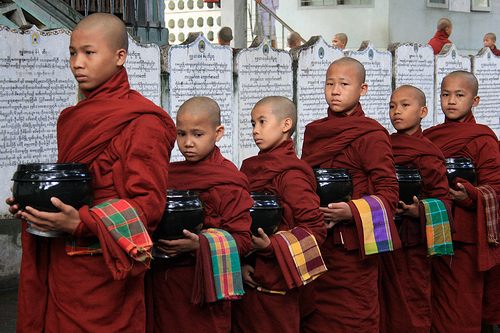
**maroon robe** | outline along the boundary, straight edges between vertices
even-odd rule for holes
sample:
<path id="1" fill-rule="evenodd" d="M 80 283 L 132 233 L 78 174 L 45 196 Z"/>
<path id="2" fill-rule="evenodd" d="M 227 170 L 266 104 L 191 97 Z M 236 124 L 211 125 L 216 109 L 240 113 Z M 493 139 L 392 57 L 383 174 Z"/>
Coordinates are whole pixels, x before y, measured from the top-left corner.
<path id="1" fill-rule="evenodd" d="M 429 332 L 431 327 L 431 286 L 430 282 L 431 270 L 431 262 L 427 255 L 427 247 L 425 231 L 426 220 L 425 215 L 421 213 L 419 219 L 404 217 L 400 228 L 402 241 L 404 246 L 402 250 L 396 251 L 381 258 L 381 275 L 380 288 L 381 317 L 380 328 L 381 332 Z M 451 199 L 446 171 L 445 159 L 441 151 L 423 135 L 420 127 L 415 133 L 411 135 L 396 133 L 391 135 L 395 164 L 417 168 L 423 180 L 422 185 L 422 191 L 420 199 L 432 198 L 441 200 L 448 210 L 451 219 Z M 419 210 L 423 212 L 423 207 Z M 394 311 L 397 307 L 398 311 Z"/>
<path id="2" fill-rule="evenodd" d="M 448 38 L 449 36 L 442 30 L 438 30 L 435 35 L 428 43 L 433 49 L 435 55 L 439 53 L 442 49 L 445 44 L 452 43 Z"/>
<path id="3" fill-rule="evenodd" d="M 313 122 L 306 126 L 302 158 L 312 167 L 331 168 L 343 168 L 347 169 L 353 181 L 353 199 L 357 199 L 370 195 L 377 195 L 383 202 L 389 216 L 393 217 L 398 201 L 398 185 L 394 165 L 394 161 L 388 133 L 382 126 L 372 119 L 365 117 L 360 104 L 351 114 L 328 112 L 328 117 Z M 378 332 L 379 326 L 378 277 L 379 256 L 368 256 L 362 259 L 359 251 L 361 242 L 354 220 L 336 224 L 330 231 L 321 249 L 328 271 L 318 278 L 315 282 L 317 309 L 307 320 L 305 332 L 329 332 L 338 331 L 367 332 Z M 400 248 L 401 244 L 394 224 L 390 223 L 394 249 Z M 354 203 L 348 202 L 355 217 L 359 215 Z"/>
<path id="4" fill-rule="evenodd" d="M 276 147 L 266 152 L 261 152 L 256 156 L 244 160 L 240 170 L 248 176 L 252 191 L 276 194 L 284 206 L 282 223 L 278 227 L 278 231 L 287 231 L 296 227 L 303 228 L 314 235 L 320 246 L 326 237 L 326 230 L 323 213 L 319 209 L 319 198 L 316 192 L 316 183 L 313 171 L 309 165 L 296 157 L 292 139 L 287 139 Z M 286 290 L 286 295 L 276 295 L 258 291 L 245 285 L 245 294 L 241 300 L 233 304 L 233 332 L 271 332 L 275 331 L 298 332 L 300 328 L 300 306 L 305 316 L 314 310 L 314 290 L 309 287 L 315 283 L 292 289 L 287 288 L 271 244 L 268 248 L 254 256 L 255 262 L 251 264 L 255 269 L 253 279 L 260 285 L 268 289 L 277 290 Z M 309 308 L 303 306 L 298 300 L 311 301 Z M 271 239 L 278 236 L 270 235 Z"/>
<path id="5" fill-rule="evenodd" d="M 251 236 L 250 228 L 251 220 L 249 209 L 254 205 L 249 192 L 250 188 L 246 176 L 238 170 L 234 164 L 222 156 L 216 146 L 209 160 L 195 163 L 185 161 L 172 163 L 169 170 L 169 189 L 186 190 L 192 190 L 197 192 L 204 204 L 205 212 L 204 228 L 218 228 L 228 231 L 235 239 L 240 256 L 244 255 L 250 250 Z M 184 259 L 155 259 L 152 264 L 151 277 L 146 280 L 152 282 L 152 303 L 148 301 L 148 325 L 151 330 L 150 321 L 154 319 L 154 332 L 170 331 L 175 332 L 229 332 L 231 327 L 231 301 L 223 301 L 194 305 L 191 301 L 192 292 L 195 279 L 195 271 L 196 253 L 191 253 Z"/>
<path id="6" fill-rule="evenodd" d="M 497 56 L 500 56 L 500 50 L 495 46 L 497 45 L 494 45 L 490 48 L 492 53 Z"/>
<path id="7" fill-rule="evenodd" d="M 486 242 L 485 235 L 478 235 L 478 223 L 484 223 L 484 212 L 478 211 L 478 190 L 466 181 L 460 181 L 466 186 L 469 197 L 454 204 L 454 219 L 456 232 L 453 236 L 453 245 L 455 254 L 451 260 L 446 257 L 437 258 L 433 262 L 433 329 L 440 331 L 460 332 L 479 331 L 481 327 L 482 307 L 484 288 L 484 271 L 491 267 L 499 257 L 500 248 L 491 246 L 481 246 Z M 476 170 L 477 185 L 490 185 L 499 195 L 500 191 L 500 153 L 498 147 L 498 140 L 493 131 L 484 125 L 476 124 L 472 111 L 462 122 L 456 122 L 446 119 L 444 124 L 438 125 L 424 131 L 424 135 L 434 143 L 442 150 L 445 157 L 462 157 L 471 158 Z"/>
<path id="8" fill-rule="evenodd" d="M 79 332 L 116 331 L 141 332 L 145 331 L 144 272 L 148 267 L 139 262 L 134 262 L 109 234 L 100 232 L 102 221 L 84 205 L 79 211 L 82 221 L 72 235 L 78 238 L 99 241 L 104 254 L 69 256 L 65 250 L 66 238 L 47 239 L 29 234 L 23 228 L 22 235 L 23 252 L 19 290 L 17 331 L 22 332 Z M 163 214 L 159 207 L 165 206 L 170 151 L 175 141 L 175 125 L 166 112 L 138 93 L 130 90 L 126 70 L 123 68 L 99 88 L 91 92 L 83 91 L 86 98 L 73 107 L 63 110 L 59 118 L 57 128 L 59 155 L 59 162 L 76 162 L 87 163 L 94 176 L 94 206 L 110 198 L 125 198 L 138 212 L 148 231 L 152 232 Z M 113 267 L 123 267 L 121 271 L 112 271 Z"/>

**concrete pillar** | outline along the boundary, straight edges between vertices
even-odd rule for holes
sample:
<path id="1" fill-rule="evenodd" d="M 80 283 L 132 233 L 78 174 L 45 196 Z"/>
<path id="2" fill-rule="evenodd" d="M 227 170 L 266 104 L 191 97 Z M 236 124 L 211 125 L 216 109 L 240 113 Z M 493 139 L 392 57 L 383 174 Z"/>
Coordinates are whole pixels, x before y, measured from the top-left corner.
<path id="1" fill-rule="evenodd" d="M 247 48 L 247 0 L 221 0 L 221 23 L 222 27 L 227 26 L 231 28 L 233 32 L 233 40 L 231 45 L 236 48 Z"/>

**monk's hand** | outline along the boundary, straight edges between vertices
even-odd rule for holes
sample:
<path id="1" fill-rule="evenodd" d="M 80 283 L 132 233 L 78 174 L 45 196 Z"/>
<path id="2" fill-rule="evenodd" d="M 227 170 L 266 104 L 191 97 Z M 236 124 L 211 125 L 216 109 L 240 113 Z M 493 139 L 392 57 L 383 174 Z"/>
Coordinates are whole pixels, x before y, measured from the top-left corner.
<path id="1" fill-rule="evenodd" d="M 168 240 L 160 239 L 158 240 L 157 249 L 164 253 L 170 257 L 174 257 L 178 255 L 183 253 L 192 252 L 198 250 L 200 246 L 199 237 L 198 235 L 189 231 L 184 228 L 183 233 L 185 238 L 178 239 L 174 240 Z"/>
<path id="2" fill-rule="evenodd" d="M 413 195 L 413 203 L 409 205 L 405 204 L 403 201 L 399 201 L 400 204 L 402 208 L 398 208 L 396 209 L 396 213 L 402 216 L 412 217 L 415 218 L 419 218 L 419 201 L 417 197 Z"/>
<path id="3" fill-rule="evenodd" d="M 336 203 L 332 203 L 328 204 L 328 207 L 321 207 L 319 208 L 324 214 L 325 223 L 327 223 L 327 229 L 331 228 L 338 223 L 342 221 L 347 221 L 352 219 L 353 215 L 350 206 L 345 202 L 340 202 Z"/>
<path id="4" fill-rule="evenodd" d="M 72 234 L 81 221 L 78 211 L 74 207 L 65 204 L 57 198 L 53 197 L 50 200 L 54 206 L 61 211 L 56 213 L 52 212 L 47 212 L 39 211 L 29 206 L 21 213 L 22 218 L 30 222 L 31 226 L 40 231 L 57 231 Z"/>
<path id="5" fill-rule="evenodd" d="M 271 243 L 271 242 L 269 238 L 262 228 L 258 228 L 258 230 L 259 236 L 256 236 L 252 235 L 251 249 L 250 251 L 251 253 L 263 250 L 268 247 Z"/>
<path id="6" fill-rule="evenodd" d="M 452 197 L 453 201 L 459 201 L 464 200 L 469 197 L 466 189 L 464 185 L 460 183 L 458 183 L 456 184 L 457 190 L 450 188 L 450 190 L 449 191 Z"/>
<path id="7" fill-rule="evenodd" d="M 256 288 L 258 285 L 253 279 L 252 277 L 254 273 L 254 268 L 251 266 L 247 264 L 245 264 L 241 266 L 242 278 L 244 283 L 245 283 L 253 288 Z"/>
<path id="8" fill-rule="evenodd" d="M 12 197 L 10 197 L 6 199 L 6 203 L 9 207 L 8 209 L 11 214 L 16 218 L 20 219 L 21 217 L 21 210 L 19 209 L 19 205 L 15 203 L 15 199 Z"/>

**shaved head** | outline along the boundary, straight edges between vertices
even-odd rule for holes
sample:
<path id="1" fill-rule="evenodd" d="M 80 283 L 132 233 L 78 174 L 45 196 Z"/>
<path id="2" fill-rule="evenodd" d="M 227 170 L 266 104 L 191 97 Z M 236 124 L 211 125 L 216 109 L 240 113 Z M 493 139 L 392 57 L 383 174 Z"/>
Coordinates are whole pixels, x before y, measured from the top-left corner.
<path id="1" fill-rule="evenodd" d="M 114 50 L 124 49 L 128 52 L 128 36 L 125 25 L 121 19 L 114 15 L 105 13 L 94 13 L 81 20 L 75 27 L 73 31 L 82 30 L 94 31 L 102 35 L 110 47 Z"/>
<path id="2" fill-rule="evenodd" d="M 337 38 L 342 42 L 345 42 L 346 45 L 348 41 L 348 36 L 344 33 L 338 33 L 334 36 Z"/>
<path id="3" fill-rule="evenodd" d="M 473 96 L 477 96 L 478 92 L 478 81 L 476 77 L 471 73 L 466 71 L 454 71 L 446 76 L 443 80 L 443 84 L 445 80 L 451 80 L 459 78 L 461 79 L 465 79 L 467 82 L 470 90 L 473 95 Z"/>
<path id="4" fill-rule="evenodd" d="M 327 74 L 331 69 L 336 66 L 348 66 L 352 68 L 353 72 L 356 76 L 360 84 L 365 83 L 366 72 L 364 67 L 362 63 L 357 60 L 353 58 L 347 57 L 343 57 L 339 59 L 338 59 L 331 64 L 328 69 Z"/>
<path id="5" fill-rule="evenodd" d="M 224 27 L 219 31 L 218 36 L 222 42 L 229 44 L 233 38 L 232 31 L 233 30 L 229 27 Z"/>
<path id="6" fill-rule="evenodd" d="M 420 89 L 411 85 L 402 85 L 393 92 L 393 93 L 397 91 L 406 91 L 411 92 L 419 104 L 420 107 L 425 106 L 426 106 L 426 97 L 423 91 Z"/>
<path id="7" fill-rule="evenodd" d="M 496 42 L 496 35 L 493 33 L 488 33 L 484 36 L 487 37 L 494 42 Z"/>
<path id="8" fill-rule="evenodd" d="M 287 118 L 291 118 L 292 122 L 291 130 L 289 132 L 289 138 L 293 134 L 296 128 L 297 118 L 297 111 L 295 106 L 292 101 L 287 98 L 279 96 L 269 96 L 259 101 L 254 107 L 265 106 L 269 108 L 271 112 L 276 118 L 278 123 Z"/>
<path id="9" fill-rule="evenodd" d="M 200 115 L 206 115 L 214 129 L 221 125 L 220 118 L 220 109 L 218 104 L 212 99 L 207 97 L 200 96 L 198 97 L 193 97 L 184 102 L 180 107 L 178 111 L 177 117 L 186 113 Z"/>
<path id="10" fill-rule="evenodd" d="M 437 28 L 439 30 L 445 31 L 447 28 L 452 27 L 452 23 L 449 19 L 445 18 L 442 18 L 438 21 Z"/>

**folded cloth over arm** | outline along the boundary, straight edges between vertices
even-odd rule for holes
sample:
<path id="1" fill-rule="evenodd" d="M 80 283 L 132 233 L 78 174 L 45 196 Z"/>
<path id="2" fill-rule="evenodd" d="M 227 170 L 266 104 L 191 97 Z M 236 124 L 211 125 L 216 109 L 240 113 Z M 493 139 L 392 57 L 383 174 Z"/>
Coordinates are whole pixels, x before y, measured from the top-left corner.
<path id="1" fill-rule="evenodd" d="M 454 255 L 453 249 L 450 225 L 447 211 L 443 202 L 437 199 L 425 199 L 420 201 L 424 204 L 426 223 L 426 229 L 428 256 Z"/>

